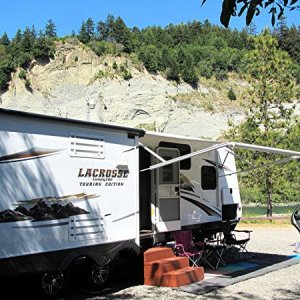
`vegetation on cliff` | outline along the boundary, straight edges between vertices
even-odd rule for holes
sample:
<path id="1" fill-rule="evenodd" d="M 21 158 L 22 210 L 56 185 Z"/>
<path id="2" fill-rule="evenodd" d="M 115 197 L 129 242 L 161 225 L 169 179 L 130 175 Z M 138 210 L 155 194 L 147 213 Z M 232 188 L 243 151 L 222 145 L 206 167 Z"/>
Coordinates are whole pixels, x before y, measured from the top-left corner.
<path id="1" fill-rule="evenodd" d="M 210 78 L 214 75 L 217 80 L 226 80 L 228 72 L 234 72 L 243 75 L 247 69 L 246 55 L 253 47 L 253 36 L 256 32 L 254 25 L 241 31 L 222 28 L 212 24 L 208 21 L 203 22 L 195 21 L 187 24 L 169 25 L 164 28 L 157 26 L 152 26 L 142 29 L 135 27 L 129 29 L 121 18 L 109 15 L 105 21 L 94 22 L 91 18 L 83 22 L 77 34 L 73 31 L 72 36 L 91 48 L 99 56 L 108 54 L 119 55 L 128 54 L 142 62 L 149 72 L 154 74 L 161 73 L 168 79 L 177 81 L 182 80 L 192 85 L 196 86 L 201 77 Z M 7 89 L 11 74 L 16 68 L 20 67 L 26 70 L 33 59 L 45 62 L 55 55 L 55 40 L 58 39 L 55 24 L 49 19 L 44 29 L 37 33 L 35 27 L 27 27 L 23 32 L 19 29 L 14 37 L 10 40 L 6 33 L 1 36 L 0 41 L 0 91 Z M 272 34 L 279 40 L 279 48 L 287 52 L 294 62 L 290 67 L 290 71 L 300 83 L 300 28 L 293 26 L 289 29 L 283 17 Z"/>

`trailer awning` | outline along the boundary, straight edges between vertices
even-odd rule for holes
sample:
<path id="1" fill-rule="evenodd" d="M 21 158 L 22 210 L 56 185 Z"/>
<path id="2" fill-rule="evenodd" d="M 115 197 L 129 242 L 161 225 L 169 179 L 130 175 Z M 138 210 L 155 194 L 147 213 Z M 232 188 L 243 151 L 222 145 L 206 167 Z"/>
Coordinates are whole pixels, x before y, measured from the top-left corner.
<path id="1" fill-rule="evenodd" d="M 176 163 L 195 156 L 226 147 L 232 150 L 236 148 L 267 153 L 270 153 L 289 156 L 288 157 L 280 160 L 278 160 L 268 164 L 264 164 L 257 166 L 253 166 L 249 168 L 228 174 L 219 176 L 219 177 L 232 175 L 238 173 L 254 170 L 260 168 L 266 167 L 275 164 L 279 164 L 287 162 L 291 160 L 296 160 L 300 159 L 300 152 L 298 151 L 277 148 L 258 145 L 250 144 L 235 142 L 226 142 L 224 143 L 218 143 L 214 145 L 191 153 L 166 161 L 160 156 L 146 146 L 141 143 L 138 145 L 143 148 L 147 151 L 152 155 L 161 161 L 161 162 L 151 166 L 148 168 L 142 170 L 139 172 L 144 172 L 150 170 L 154 170 L 171 164 Z"/>
<path id="2" fill-rule="evenodd" d="M 221 175 L 218 177 L 223 177 L 232 175 L 246 172 L 271 166 L 274 165 L 282 164 L 288 162 L 292 160 L 296 160 L 300 159 L 300 152 L 298 151 L 277 148 L 258 145 L 255 145 L 243 143 L 237 143 L 234 143 L 235 148 L 239 148 L 241 149 L 255 151 L 259 152 L 276 154 L 289 156 L 287 157 L 279 160 L 275 160 L 269 163 L 267 163 L 259 165 L 254 165 L 248 168 L 236 171 L 228 174 Z M 233 154 L 234 156 L 234 153 L 230 153 Z"/>
<path id="3" fill-rule="evenodd" d="M 218 177 L 223 177 L 232 175 L 246 172 L 258 169 L 263 168 L 274 165 L 279 164 L 285 163 L 291 161 L 291 160 L 295 160 L 300 159 L 300 156 L 292 156 L 284 159 L 272 161 L 272 162 L 265 164 L 263 164 L 244 169 L 234 172 L 227 174 L 221 175 Z"/>
<path id="4" fill-rule="evenodd" d="M 271 147 L 263 146 L 258 145 L 235 142 L 236 143 L 233 143 L 235 148 L 245 149 L 246 150 L 251 150 L 261 152 L 279 154 L 283 155 L 300 156 L 300 152 L 298 151 L 283 149 Z"/>

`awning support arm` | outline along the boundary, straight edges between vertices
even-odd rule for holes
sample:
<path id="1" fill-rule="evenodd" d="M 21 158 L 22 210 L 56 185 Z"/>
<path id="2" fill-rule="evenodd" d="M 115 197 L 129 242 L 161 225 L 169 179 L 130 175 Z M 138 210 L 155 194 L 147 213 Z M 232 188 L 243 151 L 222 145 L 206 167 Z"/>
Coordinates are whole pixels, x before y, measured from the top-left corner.
<path id="1" fill-rule="evenodd" d="M 159 160 L 163 162 L 165 162 L 165 159 L 164 159 L 159 155 L 155 152 L 140 142 L 139 145 L 139 147 L 141 147 L 148 152 L 153 156 Z"/>
<path id="2" fill-rule="evenodd" d="M 228 150 L 227 152 L 223 162 L 222 163 L 221 167 L 222 165 L 222 167 L 225 166 L 225 163 L 230 153 Z M 219 170 L 219 176 L 221 172 L 221 168 L 218 167 Z M 216 165 L 218 166 L 218 164 Z"/>
<path id="3" fill-rule="evenodd" d="M 264 152 L 278 154 L 292 156 L 299 156 L 300 154 L 300 152 L 291 150 L 275 148 L 271 147 L 257 145 L 253 145 L 244 143 L 235 142 L 234 144 L 235 148 L 258 151 L 260 152 Z"/>
<path id="4" fill-rule="evenodd" d="M 232 175 L 241 173 L 250 171 L 261 168 L 267 167 L 275 164 L 279 164 L 287 162 L 294 159 L 300 159 L 300 156 L 292 156 L 279 160 L 275 161 L 265 164 L 263 164 L 259 166 L 255 166 L 245 169 L 234 172 L 228 174 L 220 175 L 219 177 L 231 176 Z"/>
<path id="5" fill-rule="evenodd" d="M 153 165 L 148 168 L 142 170 L 139 172 L 145 172 L 145 171 L 157 169 L 171 164 L 176 163 L 195 156 L 205 153 L 225 147 L 233 147 L 234 145 L 234 143 L 227 142 L 225 143 L 217 144 L 210 147 L 199 150 L 182 156 L 166 161 Z"/>

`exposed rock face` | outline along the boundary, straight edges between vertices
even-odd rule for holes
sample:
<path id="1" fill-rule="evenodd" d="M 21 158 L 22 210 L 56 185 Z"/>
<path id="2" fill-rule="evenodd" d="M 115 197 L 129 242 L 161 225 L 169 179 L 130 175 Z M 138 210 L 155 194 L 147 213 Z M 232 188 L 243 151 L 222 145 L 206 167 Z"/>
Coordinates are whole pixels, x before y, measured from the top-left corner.
<path id="1" fill-rule="evenodd" d="M 131 59 L 122 57 L 98 57 L 90 50 L 84 47 L 76 40 L 71 40 L 66 43 L 58 43 L 55 59 L 45 64 L 33 62 L 27 73 L 27 77 L 30 81 L 32 90 L 30 91 L 25 88 L 24 81 L 18 77 L 18 71 L 14 74 L 8 91 L 1 96 L 0 107 L 58 116 L 99 122 L 138 127 L 144 127 L 145 129 L 192 136 L 215 138 L 228 127 L 228 118 L 238 120 L 244 116 L 241 112 L 229 109 L 225 112 L 212 114 L 189 102 L 174 100 L 174 96 L 196 92 L 190 85 L 183 83 L 178 85 L 165 79 L 161 76 L 150 75 L 142 66 L 132 63 Z M 129 80 L 123 80 L 120 70 L 122 65 L 132 74 L 133 78 Z M 210 90 L 200 84 L 197 89 L 198 93 L 209 94 Z M 87 104 L 88 100 L 94 101 L 96 105 L 94 110 L 89 110 Z M 118 68 L 113 68 L 113 61 L 117 64 Z"/>

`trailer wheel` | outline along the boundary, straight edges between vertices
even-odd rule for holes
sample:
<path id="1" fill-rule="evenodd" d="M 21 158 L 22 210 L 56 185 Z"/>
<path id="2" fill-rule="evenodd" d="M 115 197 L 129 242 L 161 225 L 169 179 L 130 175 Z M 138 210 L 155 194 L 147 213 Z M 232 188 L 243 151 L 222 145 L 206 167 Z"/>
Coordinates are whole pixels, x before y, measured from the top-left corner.
<path id="1" fill-rule="evenodd" d="M 45 296 L 50 298 L 53 297 L 60 295 L 63 291 L 65 286 L 65 281 L 66 281 L 64 273 L 60 271 L 56 271 L 58 272 L 45 272 L 41 277 L 41 286 L 42 292 Z"/>
<path id="2" fill-rule="evenodd" d="M 95 290 L 99 290 L 102 289 L 107 286 L 107 285 L 110 280 L 112 273 L 112 263 L 107 263 L 99 264 L 94 262 L 90 262 L 87 267 L 87 272 L 86 276 L 87 284 L 88 288 Z"/>

